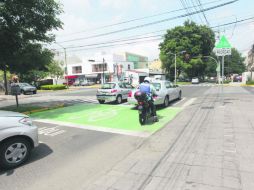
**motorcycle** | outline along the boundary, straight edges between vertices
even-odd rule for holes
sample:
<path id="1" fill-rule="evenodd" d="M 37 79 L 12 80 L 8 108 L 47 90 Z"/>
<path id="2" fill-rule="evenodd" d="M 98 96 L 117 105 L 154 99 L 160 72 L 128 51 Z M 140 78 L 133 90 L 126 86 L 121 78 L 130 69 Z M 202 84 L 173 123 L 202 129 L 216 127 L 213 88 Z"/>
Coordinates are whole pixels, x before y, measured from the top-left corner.
<path id="1" fill-rule="evenodd" d="M 158 119 L 157 117 L 152 115 L 152 110 L 149 104 L 148 96 L 146 94 L 139 91 L 137 91 L 134 95 L 134 96 L 138 103 L 139 119 L 140 124 L 143 125 L 147 122 L 148 119 L 153 117 L 153 121 L 156 122 L 158 121 Z"/>

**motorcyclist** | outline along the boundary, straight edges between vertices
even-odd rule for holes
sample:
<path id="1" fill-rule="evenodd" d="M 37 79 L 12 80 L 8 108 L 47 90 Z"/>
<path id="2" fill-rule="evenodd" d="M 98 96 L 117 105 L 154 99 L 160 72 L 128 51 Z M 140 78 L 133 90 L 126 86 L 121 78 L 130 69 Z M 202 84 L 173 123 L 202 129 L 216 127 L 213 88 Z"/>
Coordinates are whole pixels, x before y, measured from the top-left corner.
<path id="1" fill-rule="evenodd" d="M 145 77 L 144 82 L 140 84 L 140 92 L 145 93 L 146 93 L 148 100 L 149 106 L 151 107 L 152 115 L 153 116 L 155 121 L 159 121 L 158 120 L 156 112 L 156 109 L 154 103 L 153 96 L 156 95 L 156 91 L 155 87 L 151 84 L 151 78 L 149 77 Z"/>

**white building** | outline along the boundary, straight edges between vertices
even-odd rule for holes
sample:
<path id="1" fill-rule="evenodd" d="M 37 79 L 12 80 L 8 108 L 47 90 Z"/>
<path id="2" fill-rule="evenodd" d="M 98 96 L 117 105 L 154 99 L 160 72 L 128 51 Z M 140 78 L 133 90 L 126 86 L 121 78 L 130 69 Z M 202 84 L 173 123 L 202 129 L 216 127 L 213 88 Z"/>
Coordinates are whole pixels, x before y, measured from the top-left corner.
<path id="1" fill-rule="evenodd" d="M 68 58 L 67 63 L 67 77 L 70 83 L 70 84 L 76 81 L 82 81 L 87 80 L 92 81 L 96 83 L 119 80 L 128 80 L 134 77 L 136 81 L 140 81 L 144 76 L 148 76 L 148 72 L 140 71 L 143 69 L 149 70 L 148 67 L 147 57 L 141 56 L 134 54 L 124 52 L 120 54 L 96 54 L 96 56 L 83 58 L 79 60 L 72 61 Z"/>

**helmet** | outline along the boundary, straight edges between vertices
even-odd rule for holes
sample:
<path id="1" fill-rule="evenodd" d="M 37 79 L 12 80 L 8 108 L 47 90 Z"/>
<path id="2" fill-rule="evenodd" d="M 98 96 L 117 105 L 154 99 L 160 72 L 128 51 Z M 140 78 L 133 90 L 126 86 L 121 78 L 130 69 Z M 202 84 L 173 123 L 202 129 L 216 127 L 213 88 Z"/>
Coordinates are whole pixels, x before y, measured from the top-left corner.
<path id="1" fill-rule="evenodd" d="M 144 82 L 146 82 L 150 83 L 151 82 L 151 78 L 149 77 L 145 77 Z"/>

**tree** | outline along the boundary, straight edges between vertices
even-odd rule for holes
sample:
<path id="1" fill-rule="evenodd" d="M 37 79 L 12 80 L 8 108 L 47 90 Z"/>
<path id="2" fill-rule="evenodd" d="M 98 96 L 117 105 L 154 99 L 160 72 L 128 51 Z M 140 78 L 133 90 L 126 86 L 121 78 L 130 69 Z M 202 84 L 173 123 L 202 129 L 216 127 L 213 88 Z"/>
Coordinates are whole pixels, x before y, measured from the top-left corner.
<path id="1" fill-rule="evenodd" d="M 219 61 L 218 60 L 218 59 L 214 52 L 212 52 L 210 56 L 214 58 L 216 60 L 210 59 L 212 58 L 207 58 L 207 57 L 202 60 L 206 62 L 206 64 L 205 75 L 209 77 L 216 77 L 217 75 L 217 70 L 216 72 L 217 66 L 218 66 L 216 61 L 215 60 Z"/>
<path id="2" fill-rule="evenodd" d="M 164 37 L 164 41 L 160 45 L 160 58 L 163 64 L 163 68 L 170 74 L 170 78 L 173 79 L 174 57 L 168 52 L 174 53 L 178 53 L 177 60 L 177 69 L 179 75 L 183 72 L 187 73 L 190 77 L 199 76 L 203 76 L 205 72 L 206 67 L 206 63 L 200 58 L 204 55 L 210 55 L 214 47 L 215 41 L 215 34 L 211 29 L 206 26 L 198 25 L 194 22 L 186 21 L 183 26 L 178 26 L 172 29 L 167 31 L 166 35 Z M 183 51 L 187 52 L 184 55 L 178 54 Z"/>
<path id="3" fill-rule="evenodd" d="M 225 60 L 224 64 L 225 68 L 225 75 L 230 76 L 228 75 L 235 74 L 242 74 L 246 69 L 246 65 L 245 67 L 244 61 L 245 59 L 237 49 L 233 48 L 232 48 L 230 56 L 225 56 Z"/>
<path id="4" fill-rule="evenodd" d="M 18 72 L 21 67 L 19 60 L 22 56 L 21 52 L 26 52 L 25 50 L 33 45 L 38 45 L 37 48 L 39 48 L 43 51 L 41 46 L 37 43 L 41 42 L 48 43 L 53 41 L 55 37 L 48 32 L 54 29 L 61 28 L 62 24 L 60 20 L 56 17 L 62 12 L 60 5 L 53 0 L 10 0 L 0 0 L 0 66 L 0 70 L 4 70 L 5 85 L 7 90 L 6 76 L 6 72 L 9 71 Z M 35 67 L 30 63 L 27 63 L 26 70 L 31 70 Z"/>
<path id="5" fill-rule="evenodd" d="M 48 73 L 44 71 L 36 70 L 30 70 L 24 74 L 20 74 L 20 81 L 25 81 L 35 85 L 36 87 L 37 85 L 37 81 L 41 80 L 42 79 L 43 79 L 48 76 Z"/>
<path id="6" fill-rule="evenodd" d="M 56 85 L 58 81 L 62 76 L 63 78 L 64 73 L 63 66 L 63 62 L 55 61 L 54 61 L 52 62 L 48 65 L 48 70 L 49 70 L 48 72 L 51 77 L 51 78 L 55 78 L 56 82 Z"/>

